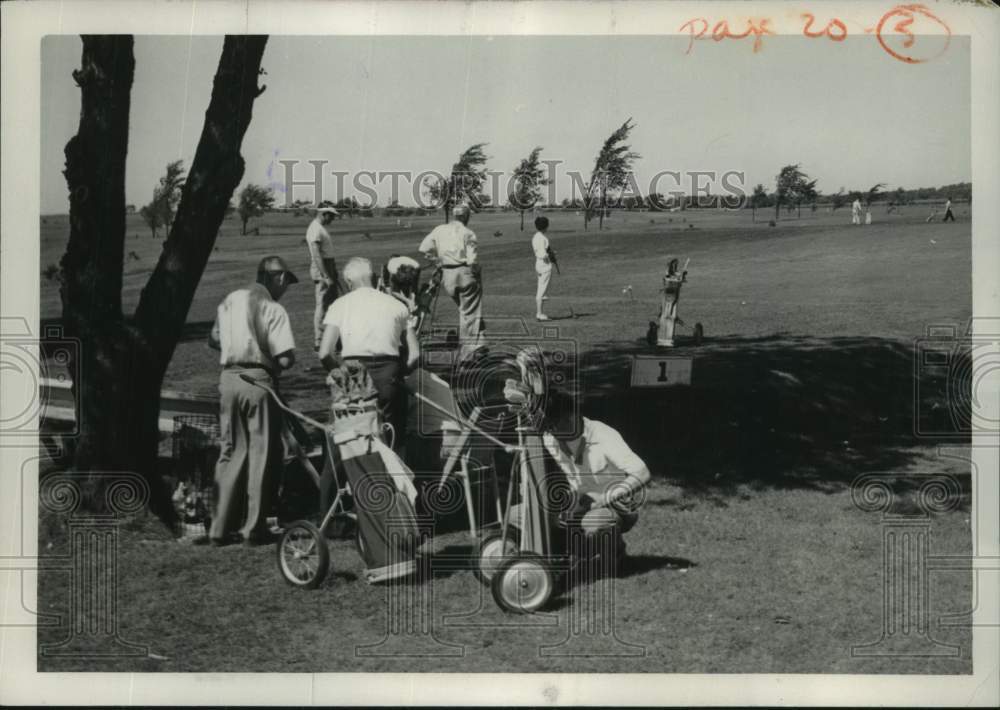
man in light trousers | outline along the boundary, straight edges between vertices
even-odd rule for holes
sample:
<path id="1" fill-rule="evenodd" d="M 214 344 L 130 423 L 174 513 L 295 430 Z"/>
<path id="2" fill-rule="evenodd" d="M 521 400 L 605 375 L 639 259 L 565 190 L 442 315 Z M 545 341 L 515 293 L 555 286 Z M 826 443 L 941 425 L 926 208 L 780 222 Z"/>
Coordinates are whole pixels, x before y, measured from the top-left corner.
<path id="1" fill-rule="evenodd" d="M 328 206 L 320 206 L 315 217 L 307 228 L 306 241 L 310 255 L 310 277 L 314 283 L 315 308 L 313 321 L 314 329 L 314 349 L 318 350 L 324 329 L 323 321 L 327 308 L 339 294 L 336 263 L 333 254 L 333 241 L 327 228 L 339 213 L 335 208 Z"/>
<path id="2" fill-rule="evenodd" d="M 221 449 L 216 468 L 217 502 L 210 530 L 210 543 L 219 546 L 235 542 L 239 532 L 246 545 L 264 544 L 273 541 L 266 520 L 278 481 L 275 474 L 282 457 L 279 414 L 273 401 L 264 389 L 244 380 L 245 376 L 276 390 L 278 373 L 294 365 L 294 340 L 286 310 L 277 302 L 290 284 L 299 281 L 280 257 L 270 256 L 259 262 L 256 283 L 229 293 L 218 307 L 217 317 L 209 337 L 209 346 L 220 351 L 220 429 Z"/>
<path id="3" fill-rule="evenodd" d="M 436 262 L 442 269 L 442 286 L 459 308 L 460 359 L 464 359 L 486 345 L 481 308 L 482 297 L 481 268 L 477 258 L 477 239 L 475 233 L 467 227 L 470 216 L 470 208 L 463 204 L 455 207 L 452 222 L 437 227 L 426 236 L 418 249 L 429 261 Z"/>

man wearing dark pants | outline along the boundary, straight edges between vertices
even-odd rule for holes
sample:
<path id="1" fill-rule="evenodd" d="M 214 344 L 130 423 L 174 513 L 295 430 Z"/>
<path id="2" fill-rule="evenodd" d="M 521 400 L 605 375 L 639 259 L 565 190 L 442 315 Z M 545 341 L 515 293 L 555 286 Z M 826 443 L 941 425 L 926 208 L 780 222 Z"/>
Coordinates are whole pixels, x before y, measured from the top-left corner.
<path id="1" fill-rule="evenodd" d="M 299 281 L 278 256 L 265 257 L 259 264 L 256 283 L 230 293 L 219 306 L 209 341 L 210 347 L 220 351 L 223 370 L 220 379 L 220 452 L 215 475 L 218 492 L 216 510 L 212 520 L 210 538 L 215 546 L 233 542 L 238 530 L 246 544 L 261 544 L 272 540 L 266 521 L 276 485 L 275 468 L 281 462 L 280 416 L 266 391 L 244 380 L 244 375 L 276 390 L 278 372 L 294 365 L 294 341 L 286 310 L 277 302 L 290 284 Z"/>
<path id="2" fill-rule="evenodd" d="M 327 372 L 338 366 L 342 360 L 355 360 L 364 364 L 378 392 L 378 404 L 383 422 L 392 424 L 394 431 L 394 448 L 398 453 L 404 443 L 407 402 L 403 378 L 419 361 L 419 344 L 406 306 L 395 298 L 374 288 L 371 261 L 356 256 L 346 263 L 343 274 L 349 293 L 336 300 L 329 308 L 324 319 L 325 327 L 319 350 L 320 359 Z M 342 350 L 338 357 L 336 350 L 337 341 L 341 340 Z M 406 348 L 406 362 L 402 360 L 401 351 L 405 342 Z"/>
<path id="3" fill-rule="evenodd" d="M 952 203 L 950 197 L 946 202 L 945 209 L 945 213 L 944 217 L 942 221 L 945 222 L 949 221 L 949 220 L 954 222 L 955 218 L 952 209 Z"/>

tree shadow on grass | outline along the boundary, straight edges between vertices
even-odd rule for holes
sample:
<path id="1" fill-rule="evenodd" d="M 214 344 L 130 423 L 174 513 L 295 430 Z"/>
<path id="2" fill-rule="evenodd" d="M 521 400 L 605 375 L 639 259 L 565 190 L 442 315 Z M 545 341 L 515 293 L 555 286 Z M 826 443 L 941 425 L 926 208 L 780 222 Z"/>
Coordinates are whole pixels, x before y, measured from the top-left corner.
<path id="1" fill-rule="evenodd" d="M 917 448 L 936 444 L 969 442 L 969 437 L 918 436 L 915 432 L 959 432 L 968 428 L 968 417 L 948 402 L 966 383 L 947 382 L 948 373 L 914 368 L 918 351 L 913 341 L 868 337 L 813 338 L 778 335 L 757 338 L 729 337 L 714 340 L 699 347 L 659 351 L 639 343 L 604 343 L 582 355 L 578 374 L 584 415 L 613 425 L 649 466 L 654 477 L 665 477 L 688 490 L 725 494 L 769 488 L 841 489 L 862 472 L 904 471 L 917 461 Z M 635 354 L 693 358 L 692 385 L 658 388 L 629 388 L 630 361 Z M 953 359 L 969 358 L 968 350 L 955 347 Z"/>

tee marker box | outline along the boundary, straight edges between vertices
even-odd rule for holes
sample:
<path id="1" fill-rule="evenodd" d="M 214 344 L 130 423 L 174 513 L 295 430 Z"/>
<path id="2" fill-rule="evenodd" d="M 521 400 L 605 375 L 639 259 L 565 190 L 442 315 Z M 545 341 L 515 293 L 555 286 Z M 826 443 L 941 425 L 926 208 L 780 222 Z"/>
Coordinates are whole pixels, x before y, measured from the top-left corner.
<path id="1" fill-rule="evenodd" d="M 665 387 L 691 384 L 693 358 L 647 355 L 633 357 L 630 381 L 630 387 Z"/>

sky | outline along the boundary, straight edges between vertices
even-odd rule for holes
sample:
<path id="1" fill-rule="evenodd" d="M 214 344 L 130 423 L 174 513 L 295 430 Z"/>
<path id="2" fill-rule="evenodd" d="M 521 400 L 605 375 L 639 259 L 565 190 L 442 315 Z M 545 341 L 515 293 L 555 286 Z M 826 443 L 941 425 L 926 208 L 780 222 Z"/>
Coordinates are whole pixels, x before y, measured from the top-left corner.
<path id="1" fill-rule="evenodd" d="M 562 161 L 557 173 L 556 199 L 570 196 L 569 169 L 588 175 L 603 140 L 629 116 L 636 125 L 629 143 L 642 156 L 633 166 L 642 194 L 660 171 L 743 171 L 748 189 L 760 181 L 770 190 L 781 166 L 799 162 L 823 193 L 887 183 L 890 189 L 932 186 L 971 180 L 969 41 L 954 36 L 946 53 L 930 62 L 912 65 L 891 58 L 871 36 L 853 36 L 842 42 L 767 36 L 756 54 L 749 41 L 697 42 L 690 51 L 687 36 L 303 37 L 271 36 L 263 58 L 265 91 L 256 101 L 242 150 L 247 166 L 242 183 L 284 184 L 283 160 L 301 161 L 294 178 L 301 181 L 314 175 L 308 160 L 325 160 L 324 198 L 337 199 L 334 171 L 447 171 L 465 147 L 485 141 L 489 168 L 507 173 L 536 146 L 543 146 L 542 159 Z M 138 207 L 148 202 L 167 163 L 180 158 L 189 167 L 197 145 L 222 44 L 222 37 L 136 36 L 125 199 Z M 63 149 L 79 124 L 80 93 L 70 74 L 80 63 L 81 41 L 77 36 L 47 36 L 42 43 L 42 213 L 68 212 Z M 388 201 L 390 182 L 386 179 L 377 190 L 382 204 Z M 296 188 L 294 198 L 313 200 L 312 188 Z M 351 188 L 348 176 L 343 196 L 363 194 Z M 414 204 L 405 188 L 399 203 Z M 659 187 L 673 187 L 669 177 Z"/>

